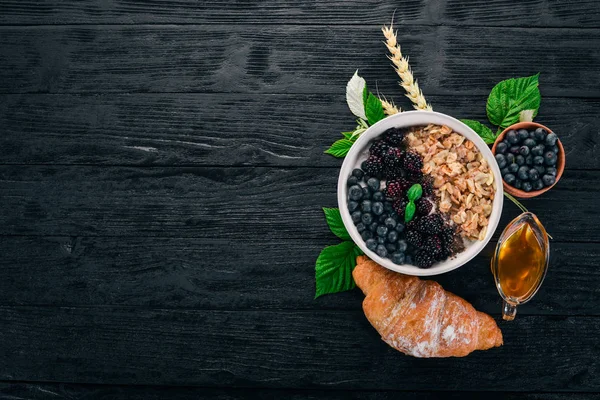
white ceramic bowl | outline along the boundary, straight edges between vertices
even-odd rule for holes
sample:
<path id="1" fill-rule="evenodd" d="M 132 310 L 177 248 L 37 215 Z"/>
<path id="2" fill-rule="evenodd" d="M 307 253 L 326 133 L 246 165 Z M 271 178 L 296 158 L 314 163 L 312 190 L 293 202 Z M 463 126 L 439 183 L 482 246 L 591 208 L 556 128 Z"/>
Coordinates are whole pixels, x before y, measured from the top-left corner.
<path id="1" fill-rule="evenodd" d="M 489 241 L 497 227 L 502 212 L 503 202 L 503 187 L 501 174 L 493 155 L 487 144 L 469 127 L 453 117 L 437 112 L 415 111 L 409 111 L 390 116 L 373 125 L 358 138 L 345 158 L 340 173 L 338 183 L 338 202 L 343 222 L 353 240 L 367 256 L 381 265 L 391 270 L 409 275 L 424 276 L 438 275 L 455 269 L 465 264 L 479 253 Z M 488 162 L 495 178 L 494 184 L 496 193 L 485 239 L 468 244 L 464 251 L 445 261 L 437 263 L 425 270 L 409 264 L 396 265 L 389 259 L 381 257 L 367 248 L 352 220 L 347 205 L 347 180 L 353 169 L 358 167 L 367 156 L 369 143 L 389 128 L 418 126 L 427 124 L 446 125 L 473 142 Z"/>

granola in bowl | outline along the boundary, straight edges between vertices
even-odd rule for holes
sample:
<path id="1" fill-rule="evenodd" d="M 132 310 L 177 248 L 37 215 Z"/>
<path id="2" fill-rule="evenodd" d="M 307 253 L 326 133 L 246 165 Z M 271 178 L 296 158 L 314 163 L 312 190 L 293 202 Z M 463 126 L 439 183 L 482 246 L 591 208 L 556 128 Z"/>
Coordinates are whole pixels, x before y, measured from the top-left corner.
<path id="1" fill-rule="evenodd" d="M 475 240 L 481 240 L 485 237 L 495 195 L 494 182 L 494 175 L 485 159 L 474 143 L 446 126 L 431 125 L 412 127 L 406 137 L 409 147 L 423 158 L 423 173 L 430 175 L 433 179 L 434 192 L 439 202 L 438 206 L 440 211 L 447 214 L 456 225 L 460 234 L 466 239 Z"/>

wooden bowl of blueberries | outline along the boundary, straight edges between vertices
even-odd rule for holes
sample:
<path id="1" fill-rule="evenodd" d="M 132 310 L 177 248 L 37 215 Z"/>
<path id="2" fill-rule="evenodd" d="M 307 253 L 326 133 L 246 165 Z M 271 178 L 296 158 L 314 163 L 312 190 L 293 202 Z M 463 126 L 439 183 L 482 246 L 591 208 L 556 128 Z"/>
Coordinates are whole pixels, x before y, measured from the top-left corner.
<path id="1" fill-rule="evenodd" d="M 543 125 L 533 122 L 520 122 L 505 129 L 497 138 L 492 148 L 492 152 L 500 168 L 503 181 L 504 190 L 515 197 L 522 198 L 531 198 L 539 195 L 547 191 L 555 185 L 562 176 L 565 165 L 565 154 L 563 146 L 555 133 Z"/>

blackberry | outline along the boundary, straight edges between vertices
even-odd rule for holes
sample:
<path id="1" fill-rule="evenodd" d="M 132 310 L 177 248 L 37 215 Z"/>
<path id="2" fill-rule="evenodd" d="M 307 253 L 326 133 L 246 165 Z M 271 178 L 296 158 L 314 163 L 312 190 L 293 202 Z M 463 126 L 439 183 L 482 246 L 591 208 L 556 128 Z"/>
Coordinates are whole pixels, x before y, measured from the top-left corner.
<path id="1" fill-rule="evenodd" d="M 405 238 L 407 243 L 415 247 L 420 248 L 423 246 L 424 242 L 423 236 L 418 232 L 414 230 L 410 230 L 406 232 L 406 238 Z"/>
<path id="2" fill-rule="evenodd" d="M 399 178 L 392 180 L 388 181 L 387 185 L 386 192 L 387 197 L 396 198 L 402 197 L 409 188 L 410 188 L 411 184 L 407 179 L 403 178 Z"/>
<path id="3" fill-rule="evenodd" d="M 449 226 L 444 226 L 439 234 L 439 236 L 442 242 L 444 248 L 449 249 L 450 249 L 454 242 L 455 238 L 455 230 L 453 227 Z"/>
<path id="4" fill-rule="evenodd" d="M 365 162 L 363 166 L 363 170 L 369 175 L 374 176 L 382 176 L 383 172 L 383 164 L 382 159 L 376 156 L 372 155 L 371 154 Z"/>
<path id="5" fill-rule="evenodd" d="M 423 166 L 423 162 L 421 158 L 416 152 L 406 151 L 402 160 L 402 164 L 404 168 L 410 175 L 415 176 L 419 176 L 423 173 L 421 171 Z"/>
<path id="6" fill-rule="evenodd" d="M 441 232 L 444 225 L 444 222 L 442 218 L 439 214 L 434 214 L 422 217 L 417 220 L 415 225 L 415 229 L 424 234 L 431 235 Z"/>
<path id="7" fill-rule="evenodd" d="M 421 251 L 416 252 L 414 261 L 416 266 L 422 268 L 428 268 L 432 266 L 435 261 L 433 257 L 428 253 L 425 251 L 421 250 Z"/>
<path id="8" fill-rule="evenodd" d="M 420 198 L 416 203 L 416 210 L 419 215 L 424 216 L 428 216 L 431 211 L 433 207 L 433 203 L 426 198 Z"/>
<path id="9" fill-rule="evenodd" d="M 435 260 L 440 260 L 443 252 L 443 246 L 442 241 L 438 235 L 433 235 L 427 237 L 424 242 L 423 246 L 423 250 L 430 254 Z"/>
<path id="10" fill-rule="evenodd" d="M 389 128 L 384 134 L 384 140 L 391 145 L 397 147 L 402 145 L 404 138 L 406 134 L 406 130 L 401 128 Z"/>
<path id="11" fill-rule="evenodd" d="M 401 149 L 397 148 L 389 148 L 386 152 L 383 157 L 383 161 L 384 171 L 387 177 L 392 177 L 399 176 L 401 172 L 404 153 Z"/>
<path id="12" fill-rule="evenodd" d="M 421 183 L 422 188 L 423 196 L 432 196 L 434 193 L 433 178 L 430 176 L 423 176 Z"/>
<path id="13" fill-rule="evenodd" d="M 404 214 L 406 207 L 408 203 L 408 200 L 402 198 L 398 198 L 400 199 L 395 200 L 393 204 L 394 210 L 403 221 L 404 218 Z"/>
<path id="14" fill-rule="evenodd" d="M 378 140 L 373 143 L 370 148 L 369 153 L 370 155 L 374 155 L 378 157 L 382 158 L 390 147 L 386 142 L 382 140 Z"/>

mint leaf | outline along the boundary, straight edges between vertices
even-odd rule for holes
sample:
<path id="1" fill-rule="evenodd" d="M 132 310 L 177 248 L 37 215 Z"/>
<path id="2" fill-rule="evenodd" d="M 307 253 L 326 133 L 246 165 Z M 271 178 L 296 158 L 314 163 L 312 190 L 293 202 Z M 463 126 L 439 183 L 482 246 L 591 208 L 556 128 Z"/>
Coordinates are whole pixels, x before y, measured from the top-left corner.
<path id="1" fill-rule="evenodd" d="M 338 208 L 323 208 L 327 222 L 331 231 L 338 237 L 343 240 L 352 240 L 344 225 L 341 216 L 340 212 Z"/>
<path id="2" fill-rule="evenodd" d="M 372 125 L 381 120 L 385 118 L 385 116 L 382 105 L 381 101 L 377 97 L 371 93 L 369 93 L 365 105 L 365 110 L 368 122 Z"/>
<path id="3" fill-rule="evenodd" d="M 414 202 L 420 199 L 422 195 L 422 187 L 421 185 L 417 183 L 412 185 L 407 192 L 407 197 L 410 201 Z"/>
<path id="4" fill-rule="evenodd" d="M 316 262 L 315 269 L 315 273 L 316 289 L 315 298 L 325 295 L 353 289 L 355 286 L 352 276 L 352 271 L 356 265 L 356 257 L 362 254 L 359 248 L 352 242 L 346 241 L 334 246 L 328 246 L 322 250 Z"/>
<path id="5" fill-rule="evenodd" d="M 494 134 L 492 130 L 486 126 L 477 121 L 473 120 L 465 119 L 461 119 L 460 121 L 467 125 L 467 126 L 473 130 L 484 140 L 486 144 L 493 144 L 497 138 L 497 134 Z"/>
<path id="6" fill-rule="evenodd" d="M 493 124 L 505 128 L 519 121 L 519 113 L 524 110 L 534 110 L 533 116 L 536 117 L 541 101 L 541 97 L 538 86 L 539 73 L 530 77 L 514 78 L 502 81 L 493 88 L 488 98 L 486 108 L 488 119 Z"/>
<path id="7" fill-rule="evenodd" d="M 347 84 L 346 91 L 346 100 L 349 107 L 352 113 L 359 118 L 366 119 L 365 110 L 364 95 L 364 91 L 366 88 L 366 81 L 362 77 L 358 76 L 358 69 L 353 76 Z"/>
<path id="8" fill-rule="evenodd" d="M 334 157 L 341 158 L 345 157 L 352 145 L 353 141 L 346 139 L 340 139 L 332 144 L 330 148 L 324 152 L 327 154 L 333 155 Z"/>
<path id="9" fill-rule="evenodd" d="M 416 207 L 414 202 L 410 200 L 405 209 L 405 221 L 406 223 L 410 222 L 413 218 L 416 211 Z"/>

